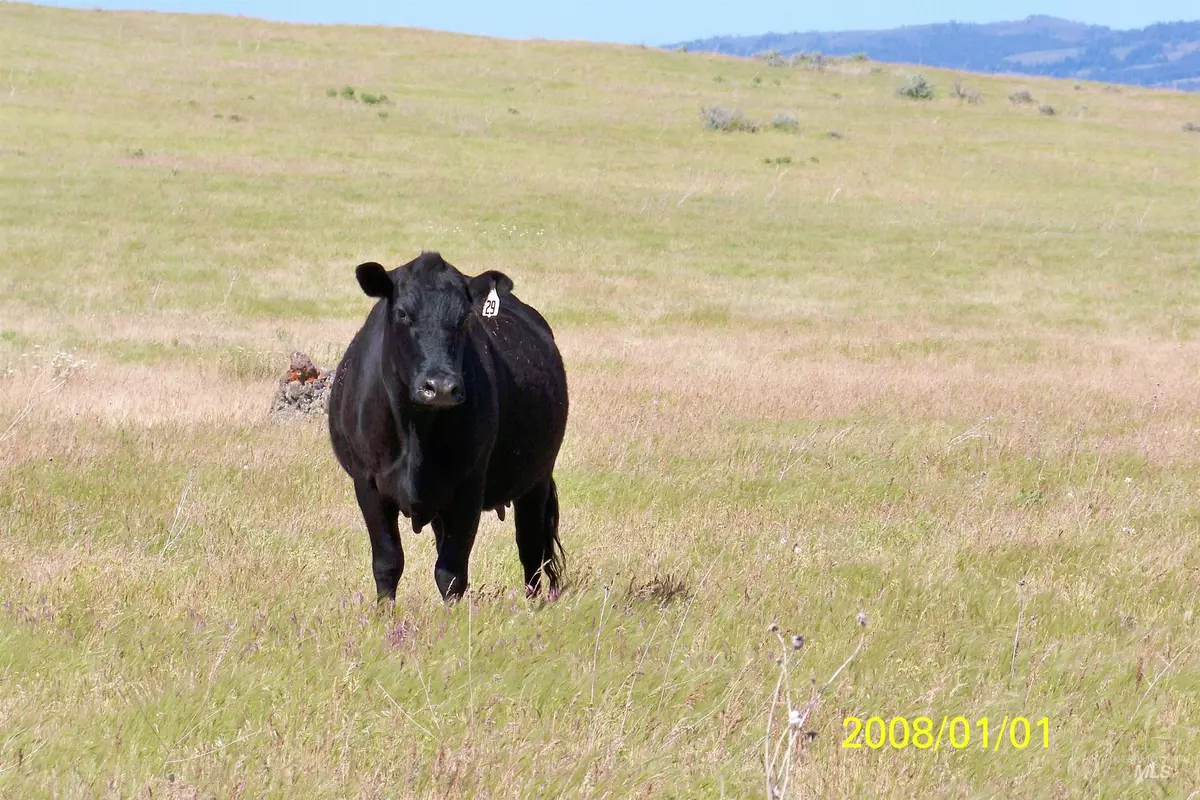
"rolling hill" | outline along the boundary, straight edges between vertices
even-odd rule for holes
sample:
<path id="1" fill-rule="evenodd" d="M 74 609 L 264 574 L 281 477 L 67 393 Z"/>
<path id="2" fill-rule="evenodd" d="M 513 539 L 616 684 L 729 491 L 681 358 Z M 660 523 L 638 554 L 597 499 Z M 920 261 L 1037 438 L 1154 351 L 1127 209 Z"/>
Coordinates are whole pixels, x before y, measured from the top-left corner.
<path id="1" fill-rule="evenodd" d="M 980 72 L 1017 73 L 1200 91 L 1200 22 L 1177 22 L 1157 24 L 1135 30 L 1117 30 L 1045 16 L 1034 16 L 1018 21 L 978 24 L 953 22 L 874 31 L 769 33 L 758 36 L 718 36 L 669 46 L 747 56 L 770 50 L 789 55 L 801 52 L 840 56 L 863 52 L 876 61 L 917 64 Z"/>

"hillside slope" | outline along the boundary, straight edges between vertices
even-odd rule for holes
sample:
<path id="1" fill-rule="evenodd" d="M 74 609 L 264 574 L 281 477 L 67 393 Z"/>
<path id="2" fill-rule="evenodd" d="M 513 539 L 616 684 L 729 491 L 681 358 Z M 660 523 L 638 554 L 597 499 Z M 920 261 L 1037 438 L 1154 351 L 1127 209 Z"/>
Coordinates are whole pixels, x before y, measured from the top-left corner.
<path id="1" fill-rule="evenodd" d="M 1091 26 L 1046 16 L 1034 16 L 1020 21 L 980 24 L 954 22 L 874 31 L 769 33 L 759 36 L 719 36 L 667 46 L 745 56 L 771 50 L 790 55 L 801 52 L 840 55 L 863 53 L 878 61 L 926 65 L 971 71 L 1018 73 L 1200 91 L 1200 21 L 1158 24 L 1135 30 L 1116 30 L 1101 26 Z"/>
<path id="2" fill-rule="evenodd" d="M 817 72 L 722 56 L 630 47 L 503 41 L 404 29 L 284 25 L 239 18 L 61 10 L 0 3 L 0 798 L 766 797 L 768 780 L 786 797 L 1189 796 L 1200 777 L 1200 507 L 1200 133 L 1200 95 L 1041 79 L 969 76 L 982 103 L 951 99 L 952 72 L 925 69 L 937 97 L 918 102 L 896 95 L 909 70 L 847 60 Z M 526 601 L 510 519 L 482 519 L 465 602 L 444 608 L 433 580 L 434 536 L 403 531 L 406 569 L 395 606 L 375 607 L 367 533 L 321 421 L 284 423 L 267 412 L 292 350 L 333 365 L 372 306 L 353 276 L 363 260 L 402 265 L 425 247 L 471 274 L 502 269 L 553 327 L 569 376 L 571 417 L 557 470 L 567 585 L 559 602 Z M 701 108 L 739 109 L 758 132 L 707 129 Z M 1055 115 L 1006 99 L 1023 85 Z M 877 718 L 852 745 L 850 717 Z"/>

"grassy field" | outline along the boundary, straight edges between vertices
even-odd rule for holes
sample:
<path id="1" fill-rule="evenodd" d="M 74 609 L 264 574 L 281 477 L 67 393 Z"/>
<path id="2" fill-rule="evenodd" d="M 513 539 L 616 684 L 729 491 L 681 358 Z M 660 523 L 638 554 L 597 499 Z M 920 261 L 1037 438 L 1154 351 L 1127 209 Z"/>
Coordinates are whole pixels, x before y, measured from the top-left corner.
<path id="1" fill-rule="evenodd" d="M 895 95 L 909 70 L 852 61 L 819 71 L 628 47 L 490 40 L 402 29 L 285 26 L 243 19 L 0 7 L 0 795 L 7 797 L 765 797 L 770 776 L 787 795 L 1188 796 L 1200 789 L 1200 140 L 1200 96 L 1039 80 L 962 76 L 985 96 L 978 106 L 950 99 L 951 72 L 926 71 L 939 96 L 923 103 Z M 445 608 L 432 581 L 433 537 L 406 535 L 407 567 L 395 607 L 375 607 L 366 533 L 321 421 L 283 423 L 267 416 L 270 395 L 294 348 L 332 365 L 370 306 L 352 277 L 359 261 L 403 262 L 432 248 L 469 273 L 502 268 L 555 328 L 572 386 L 572 415 L 558 471 L 569 584 L 558 603 L 525 602 L 511 524 L 487 517 L 474 552 L 469 599 Z M 974 735 L 968 747 L 843 748 L 845 717 L 965 717 Z M 706 131 L 701 106 L 738 108 L 760 123 L 794 113 L 799 130 Z M 1024 716 L 1035 726 L 1029 747 L 994 746 L 1003 719 Z M 1057 114 L 1007 101 L 1022 85 Z M 788 726 L 787 699 L 806 719 Z"/>

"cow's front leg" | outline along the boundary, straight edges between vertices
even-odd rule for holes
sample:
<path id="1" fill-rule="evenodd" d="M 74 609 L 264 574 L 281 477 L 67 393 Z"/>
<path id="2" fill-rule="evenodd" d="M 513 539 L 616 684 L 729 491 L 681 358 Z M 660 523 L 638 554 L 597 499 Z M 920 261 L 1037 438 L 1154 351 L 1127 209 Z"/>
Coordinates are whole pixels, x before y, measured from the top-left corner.
<path id="1" fill-rule="evenodd" d="M 435 526 L 435 534 L 438 539 L 438 556 L 434 571 L 435 581 L 445 601 L 450 602 L 461 598 L 468 585 L 468 562 L 479 524 L 482 508 L 482 491 L 463 492 L 459 491 L 456 495 L 453 503 L 439 515 L 439 524 Z"/>
<path id="2" fill-rule="evenodd" d="M 354 485 L 357 499 L 367 527 L 371 543 L 373 572 L 377 588 L 377 599 L 381 601 L 394 598 L 398 582 L 403 572 L 404 558 L 398 527 L 399 506 L 380 493 L 369 479 L 354 479 Z"/>

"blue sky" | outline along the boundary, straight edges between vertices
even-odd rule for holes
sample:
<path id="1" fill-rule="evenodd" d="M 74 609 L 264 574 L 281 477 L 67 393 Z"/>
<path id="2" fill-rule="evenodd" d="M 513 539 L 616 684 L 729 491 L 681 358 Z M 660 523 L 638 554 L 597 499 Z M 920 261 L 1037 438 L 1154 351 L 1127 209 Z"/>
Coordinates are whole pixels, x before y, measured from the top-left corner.
<path id="1" fill-rule="evenodd" d="M 769 31 L 871 29 L 942 21 L 982 22 L 1023 18 L 1032 14 L 1045 14 L 1120 28 L 1139 27 L 1156 22 L 1200 18 L 1200 5 L 1194 0 L 998 0 L 927 0 L 919 5 L 890 0 L 850 0 L 846 2 L 787 2 L 780 0 L 735 3 L 728 0 L 466 0 L 338 0 L 82 0 L 51 0 L 52 4 L 78 7 L 224 13 L 298 22 L 332 22 L 404 25 L 512 38 L 547 38 L 658 44 L 721 34 L 755 34 Z"/>

